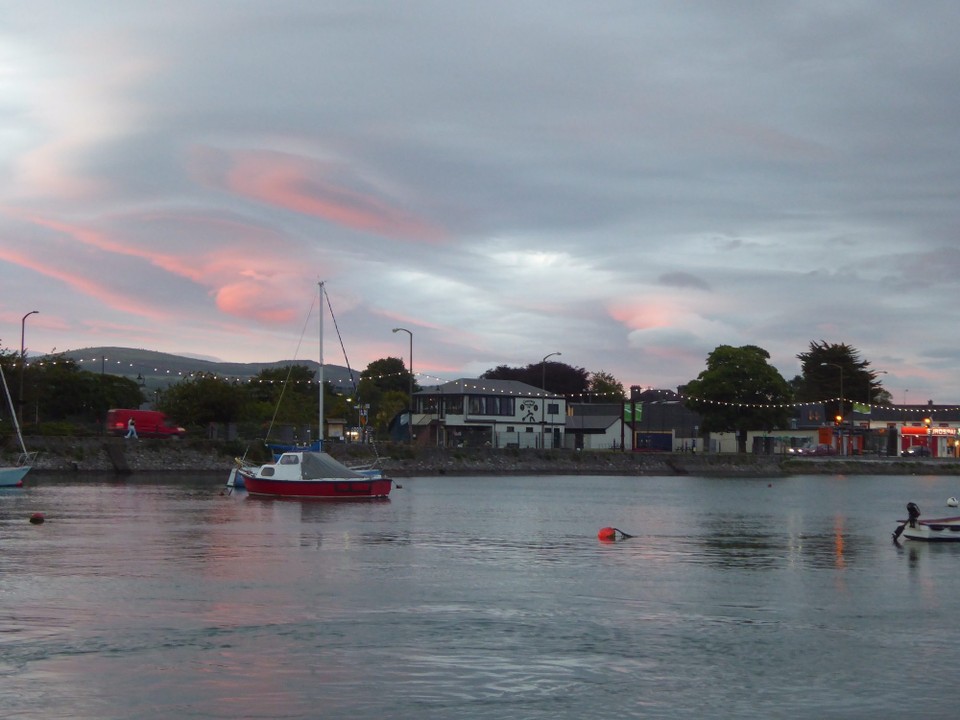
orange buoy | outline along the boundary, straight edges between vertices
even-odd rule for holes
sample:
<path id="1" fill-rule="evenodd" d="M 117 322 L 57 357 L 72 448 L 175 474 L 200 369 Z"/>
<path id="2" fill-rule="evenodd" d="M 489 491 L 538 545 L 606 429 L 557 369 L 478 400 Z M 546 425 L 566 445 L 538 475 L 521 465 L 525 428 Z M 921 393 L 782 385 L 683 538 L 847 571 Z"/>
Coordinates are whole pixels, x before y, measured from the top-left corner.
<path id="1" fill-rule="evenodd" d="M 41 513 L 37 512 L 32 515 L 29 520 L 31 524 L 42 524 L 45 520 L 45 516 Z"/>
<path id="2" fill-rule="evenodd" d="M 599 530 L 598 535 L 598 539 L 606 541 L 615 540 L 616 538 L 616 529 L 611 527 L 604 527 Z"/>

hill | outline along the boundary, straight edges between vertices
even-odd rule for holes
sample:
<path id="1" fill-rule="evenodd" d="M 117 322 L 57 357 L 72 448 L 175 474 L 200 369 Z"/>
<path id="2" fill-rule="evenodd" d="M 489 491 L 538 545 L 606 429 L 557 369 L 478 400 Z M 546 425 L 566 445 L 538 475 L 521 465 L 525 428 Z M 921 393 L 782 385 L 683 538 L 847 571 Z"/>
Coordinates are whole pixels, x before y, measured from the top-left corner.
<path id="1" fill-rule="evenodd" d="M 81 349 L 65 351 L 62 355 L 75 361 L 85 370 L 129 377 L 142 383 L 147 390 L 164 388 L 194 373 L 210 373 L 215 375 L 246 380 L 255 376 L 262 370 L 289 366 L 293 364 L 306 366 L 316 373 L 320 364 L 315 361 L 303 359 L 256 363 L 243 363 L 223 362 L 140 349 L 116 347 L 90 347 Z M 343 366 L 324 364 L 324 379 L 340 392 L 350 392 L 354 388 L 349 369 Z M 359 382 L 360 371 L 353 369 L 354 382 Z"/>

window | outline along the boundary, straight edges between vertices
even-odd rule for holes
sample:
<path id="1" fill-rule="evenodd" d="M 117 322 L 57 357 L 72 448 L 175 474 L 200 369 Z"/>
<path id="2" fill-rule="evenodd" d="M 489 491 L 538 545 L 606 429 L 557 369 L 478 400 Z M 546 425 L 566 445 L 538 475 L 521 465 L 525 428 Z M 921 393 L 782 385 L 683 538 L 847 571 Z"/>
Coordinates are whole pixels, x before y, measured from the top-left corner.
<path id="1" fill-rule="evenodd" d="M 559 403 L 547 403 L 546 410 L 547 414 L 551 415 L 555 415 L 559 414 Z"/>
<path id="2" fill-rule="evenodd" d="M 462 415 L 464 406 L 463 403 L 463 395 L 458 395 L 456 396 L 444 397 L 443 401 L 445 413 L 456 415 Z"/>
<path id="3" fill-rule="evenodd" d="M 469 408 L 469 413 L 473 415 L 506 416 L 511 416 L 515 414 L 515 397 L 487 396 L 472 395 L 468 396 Z"/>
<path id="4" fill-rule="evenodd" d="M 280 464 L 285 465 L 295 465 L 299 463 L 299 456 L 286 454 L 281 456 L 280 460 Z"/>

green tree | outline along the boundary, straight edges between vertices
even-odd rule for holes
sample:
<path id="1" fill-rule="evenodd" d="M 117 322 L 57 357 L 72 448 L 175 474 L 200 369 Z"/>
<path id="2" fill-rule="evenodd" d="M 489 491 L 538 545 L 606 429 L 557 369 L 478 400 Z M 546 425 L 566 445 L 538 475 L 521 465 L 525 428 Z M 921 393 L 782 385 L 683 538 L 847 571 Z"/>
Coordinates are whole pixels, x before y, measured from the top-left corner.
<path id="1" fill-rule="evenodd" d="M 407 393 L 392 390 L 383 393 L 380 397 L 377 406 L 376 413 L 371 415 L 371 419 L 374 425 L 375 429 L 381 432 L 386 432 L 390 423 L 397 414 L 405 410 L 407 406 Z"/>
<path id="2" fill-rule="evenodd" d="M 685 405 L 702 415 L 702 429 L 708 432 L 738 432 L 738 451 L 746 452 L 746 431 L 758 429 L 771 430 L 786 426 L 790 416 L 789 407 L 783 407 L 794 399 L 790 386 L 769 362 L 770 354 L 763 349 L 752 345 L 737 347 L 723 345 L 718 347 L 707 357 L 707 367 L 697 378 L 686 385 L 684 394 L 690 396 Z"/>
<path id="3" fill-rule="evenodd" d="M 371 362 L 361 374 L 361 382 L 366 381 L 376 387 L 382 392 L 393 390 L 409 394 L 411 375 L 401 358 L 388 357 Z M 414 378 L 414 393 L 420 389 Z"/>
<path id="4" fill-rule="evenodd" d="M 621 402 L 625 397 L 625 391 L 623 385 L 610 373 L 604 371 L 601 371 L 591 374 L 589 381 L 589 395 L 588 397 L 590 402 Z"/>
<path id="5" fill-rule="evenodd" d="M 797 355 L 801 363 L 801 375 L 794 379 L 797 401 L 806 402 L 833 401 L 826 404 L 827 417 L 844 416 L 852 409 L 852 403 L 882 404 L 884 400 L 889 403 L 889 395 L 877 380 L 877 373 L 869 368 L 870 362 L 861 359 L 856 349 L 843 343 L 833 344 L 823 341 L 810 343 L 808 351 Z M 838 400 L 843 395 L 842 407 Z"/>
<path id="6" fill-rule="evenodd" d="M 361 373 L 357 391 L 357 404 L 369 404 L 369 419 L 377 433 L 384 433 L 393 417 L 408 406 L 410 399 L 409 395 L 410 391 L 411 375 L 401 358 L 388 357 L 373 361 Z M 419 391 L 420 387 L 414 379 L 413 392 Z M 398 403 L 398 398 L 403 400 Z"/>
<path id="7" fill-rule="evenodd" d="M 24 424 L 34 421 L 47 422 L 66 421 L 87 426 L 103 424 L 108 408 L 139 408 L 144 401 L 142 390 L 134 380 L 117 375 L 96 373 L 80 369 L 75 361 L 61 355 L 54 355 L 28 365 L 24 372 Z"/>
<path id="8" fill-rule="evenodd" d="M 157 404 L 157 408 L 185 426 L 204 426 L 210 423 L 229 423 L 240 419 L 241 413 L 248 398 L 246 389 L 235 383 L 211 374 L 201 373 L 172 385 L 164 391 Z"/>
<path id="9" fill-rule="evenodd" d="M 298 425 L 307 425 L 317 422 L 319 411 L 318 403 L 319 399 L 315 378 L 315 372 L 306 366 L 297 364 L 280 367 L 263 369 L 247 383 L 247 394 L 251 403 L 245 415 L 245 419 L 267 422 L 274 420 L 279 423 Z M 325 415 L 327 399 L 333 395 L 329 385 L 325 383 Z"/>

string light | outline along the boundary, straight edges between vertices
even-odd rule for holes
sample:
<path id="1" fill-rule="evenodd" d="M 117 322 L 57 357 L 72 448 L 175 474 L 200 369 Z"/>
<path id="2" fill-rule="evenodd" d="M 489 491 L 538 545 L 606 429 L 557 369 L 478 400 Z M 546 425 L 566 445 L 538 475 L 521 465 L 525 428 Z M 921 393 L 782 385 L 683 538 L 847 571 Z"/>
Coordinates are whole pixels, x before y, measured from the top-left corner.
<path id="1" fill-rule="evenodd" d="M 663 402 L 663 400 L 632 401 L 617 392 L 550 393 L 540 389 L 529 392 L 494 387 L 458 379 L 452 380 L 420 372 L 414 374 L 415 379 L 436 381 L 433 385 L 456 383 L 464 390 L 472 390 L 487 394 L 500 394 L 530 397 L 564 398 L 568 401 L 589 398 L 610 398 L 620 402 Z M 688 395 L 669 390 L 649 388 L 646 392 L 653 392 L 667 397 L 673 402 L 692 402 L 721 407 L 732 407 L 750 409 L 784 409 L 819 406 L 840 401 L 839 397 L 813 401 L 781 403 L 757 403 L 715 400 Z M 288 381 L 282 379 L 270 380 L 248 376 L 222 375 L 207 371 L 178 371 L 153 367 L 152 374 L 160 376 L 174 376 L 185 379 L 201 377 L 210 377 L 228 382 L 267 385 L 281 385 Z M 932 415 L 940 413 L 954 413 L 960 411 L 960 405 L 944 406 L 930 406 L 882 405 L 852 401 L 861 407 L 886 411 Z M 124 365 L 123 361 L 113 361 L 105 357 L 62 361 L 68 363 L 97 363 L 104 368 L 110 363 L 111 374 L 117 374 L 115 365 Z M 406 376 L 405 371 L 362 377 L 358 379 L 378 381 Z M 61 360 L 42 360 L 24 361 L 24 367 L 57 365 Z M 126 363 L 125 367 L 141 372 L 149 369 L 138 363 Z M 292 380 L 294 385 L 316 386 L 317 380 Z M 17 368 L 20 362 L 19 358 L 13 358 L 12 367 Z"/>

